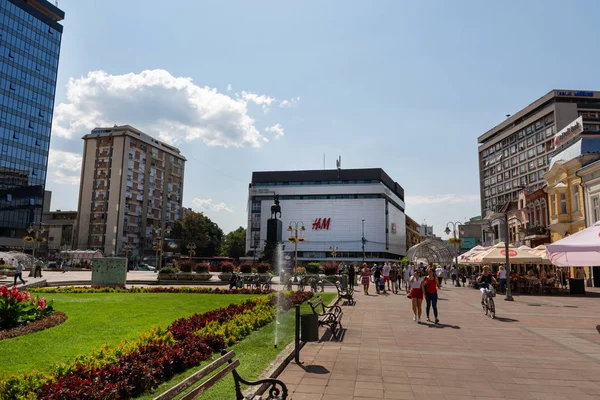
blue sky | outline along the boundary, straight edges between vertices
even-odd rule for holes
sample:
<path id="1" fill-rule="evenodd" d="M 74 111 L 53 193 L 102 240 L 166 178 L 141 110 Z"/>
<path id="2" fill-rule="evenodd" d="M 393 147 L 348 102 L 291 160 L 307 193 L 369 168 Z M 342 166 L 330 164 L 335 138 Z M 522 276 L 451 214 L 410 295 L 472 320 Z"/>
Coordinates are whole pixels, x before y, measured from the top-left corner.
<path id="1" fill-rule="evenodd" d="M 337 156 L 341 154 L 344 168 L 381 167 L 406 190 L 407 214 L 420 223 L 426 220 L 441 235 L 447 221 L 461 221 L 480 213 L 476 137 L 554 88 L 600 90 L 597 50 L 600 46 L 597 25 L 600 3 L 592 1 L 452 1 L 407 2 L 305 1 L 238 1 L 62 0 L 59 5 L 66 13 L 63 36 L 47 188 L 53 191 L 52 209 L 76 209 L 82 139 L 93 125 L 131 124 L 148 133 L 174 142 L 188 159 L 184 188 L 184 205 L 204 212 L 227 232 L 246 223 L 247 188 L 253 170 L 321 169 L 325 152 L 327 168 L 334 168 Z"/>

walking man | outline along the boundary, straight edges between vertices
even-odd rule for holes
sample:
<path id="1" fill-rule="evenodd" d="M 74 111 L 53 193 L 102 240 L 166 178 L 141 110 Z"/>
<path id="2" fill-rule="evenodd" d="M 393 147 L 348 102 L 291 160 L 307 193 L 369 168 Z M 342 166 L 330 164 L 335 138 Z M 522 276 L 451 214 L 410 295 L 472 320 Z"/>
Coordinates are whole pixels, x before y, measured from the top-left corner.
<path id="1" fill-rule="evenodd" d="M 399 280 L 400 273 L 399 275 L 398 264 L 394 263 L 391 268 L 389 277 L 392 283 L 392 291 L 395 295 L 396 294 L 398 293 L 399 285 L 398 278 Z"/>
<path id="2" fill-rule="evenodd" d="M 390 275 L 391 267 L 389 262 L 386 262 L 383 267 L 382 269 L 382 273 L 384 278 L 384 285 L 387 285 L 387 290 L 390 291 Z"/>
<path id="3" fill-rule="evenodd" d="M 21 261 L 19 261 L 15 271 L 14 278 L 14 283 L 15 287 L 17 284 L 17 279 L 21 279 L 20 280 L 22 284 L 26 284 L 26 280 L 25 282 L 22 277 L 22 273 L 24 269 L 24 267 Z"/>

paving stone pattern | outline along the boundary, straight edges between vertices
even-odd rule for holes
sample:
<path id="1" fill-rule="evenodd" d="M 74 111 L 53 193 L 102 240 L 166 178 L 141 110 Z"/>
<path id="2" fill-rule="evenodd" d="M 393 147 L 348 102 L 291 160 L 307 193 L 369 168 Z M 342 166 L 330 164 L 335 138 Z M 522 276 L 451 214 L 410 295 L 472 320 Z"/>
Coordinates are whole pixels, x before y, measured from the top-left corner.
<path id="1" fill-rule="evenodd" d="M 501 296 L 496 297 L 497 319 L 493 320 L 484 315 L 480 306 L 479 292 L 473 289 L 445 287 L 439 293 L 440 326 L 427 323 L 418 324 L 413 321 L 410 300 L 404 295 L 371 295 L 357 294 L 357 306 L 343 306 L 344 314 L 342 322 L 346 330 L 342 342 L 308 343 L 301 352 L 302 368 L 292 362 L 279 377 L 288 385 L 293 400 L 454 399 L 600 399 L 600 297 L 572 297 L 515 296 L 515 302 L 504 302 Z"/>

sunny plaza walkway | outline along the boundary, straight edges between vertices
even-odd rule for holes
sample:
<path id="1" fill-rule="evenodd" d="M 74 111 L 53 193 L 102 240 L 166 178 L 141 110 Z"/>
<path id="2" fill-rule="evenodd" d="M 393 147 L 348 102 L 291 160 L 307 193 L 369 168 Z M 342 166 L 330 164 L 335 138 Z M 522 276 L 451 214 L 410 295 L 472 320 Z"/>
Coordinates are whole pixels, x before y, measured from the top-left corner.
<path id="1" fill-rule="evenodd" d="M 425 399 L 493 399 L 498 398 L 521 399 L 600 399 L 600 297 L 515 297 L 515 302 L 510 303 L 497 296 L 497 320 L 490 320 L 481 312 L 479 292 L 469 288 L 445 288 L 441 289 L 439 305 L 441 325 L 413 323 L 409 302 L 405 295 L 369 296 L 358 293 L 356 307 L 344 306 L 343 326 L 347 329 L 342 342 L 309 343 L 303 348 L 300 359 L 304 362 L 303 369 L 292 362 L 280 376 L 290 389 L 292 400 Z"/>

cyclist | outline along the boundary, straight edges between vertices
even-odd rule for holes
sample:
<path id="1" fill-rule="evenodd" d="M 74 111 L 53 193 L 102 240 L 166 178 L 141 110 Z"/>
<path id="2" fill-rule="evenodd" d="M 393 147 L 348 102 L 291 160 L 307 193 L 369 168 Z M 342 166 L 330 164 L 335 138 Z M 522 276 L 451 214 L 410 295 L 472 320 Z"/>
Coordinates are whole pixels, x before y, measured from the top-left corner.
<path id="1" fill-rule="evenodd" d="M 487 295 L 486 296 L 487 287 L 493 283 L 497 284 L 496 280 L 490 272 L 490 267 L 486 265 L 483 268 L 482 276 L 481 274 L 477 279 L 478 284 L 479 282 L 480 289 L 482 296 L 481 304 L 483 305 Z"/>

